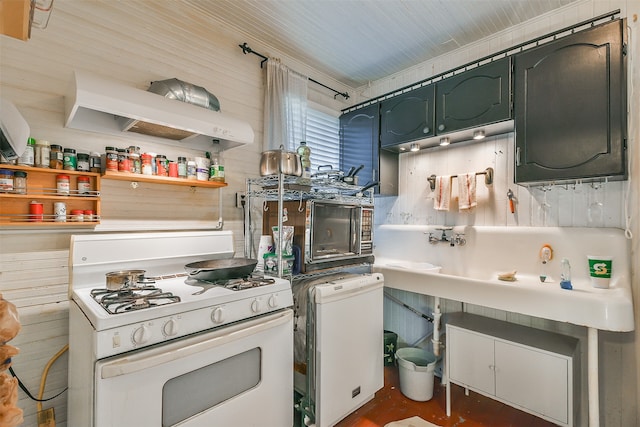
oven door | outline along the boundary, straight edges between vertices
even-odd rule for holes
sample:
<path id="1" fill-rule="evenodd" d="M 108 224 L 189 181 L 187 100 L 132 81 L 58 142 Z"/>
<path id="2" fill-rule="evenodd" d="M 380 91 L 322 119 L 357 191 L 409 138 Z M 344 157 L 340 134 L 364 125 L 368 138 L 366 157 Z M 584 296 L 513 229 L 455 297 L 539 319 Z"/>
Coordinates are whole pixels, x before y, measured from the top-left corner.
<path id="1" fill-rule="evenodd" d="M 95 370 L 95 400 L 94 427 L 119 426 L 155 427 L 182 426 L 250 426 L 281 427 L 293 425 L 293 320 L 292 310 L 284 310 L 206 333 L 147 349 L 98 361 Z"/>

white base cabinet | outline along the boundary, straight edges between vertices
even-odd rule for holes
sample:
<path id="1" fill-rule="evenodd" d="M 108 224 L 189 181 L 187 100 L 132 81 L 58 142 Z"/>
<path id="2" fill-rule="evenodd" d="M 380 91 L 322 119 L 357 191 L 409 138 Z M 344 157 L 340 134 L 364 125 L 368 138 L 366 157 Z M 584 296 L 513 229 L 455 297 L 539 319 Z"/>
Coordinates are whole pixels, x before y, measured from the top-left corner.
<path id="1" fill-rule="evenodd" d="M 451 383 L 459 385 L 562 426 L 572 426 L 576 423 L 579 383 L 578 340 L 567 336 L 466 313 L 456 313 L 448 316 L 446 330 L 447 416 L 451 414 Z"/>

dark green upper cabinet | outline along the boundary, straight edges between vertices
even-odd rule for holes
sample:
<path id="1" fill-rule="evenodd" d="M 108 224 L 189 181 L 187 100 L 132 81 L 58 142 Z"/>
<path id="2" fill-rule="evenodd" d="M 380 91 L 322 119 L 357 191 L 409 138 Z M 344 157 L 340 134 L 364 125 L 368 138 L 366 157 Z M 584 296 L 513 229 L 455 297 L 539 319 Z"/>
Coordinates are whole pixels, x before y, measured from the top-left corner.
<path id="1" fill-rule="evenodd" d="M 398 154 L 379 150 L 379 127 L 380 121 L 379 104 L 377 103 L 343 114 L 340 118 L 340 169 L 346 171 L 354 166 L 364 165 L 364 167 L 358 174 L 359 185 L 364 185 L 370 182 L 380 182 L 375 189 L 375 194 L 386 195 L 398 195 Z"/>
<path id="2" fill-rule="evenodd" d="M 441 81 L 436 84 L 436 134 L 443 134 L 508 120 L 512 118 L 511 95 L 511 59 L 507 57 L 474 68 L 453 76 Z"/>
<path id="3" fill-rule="evenodd" d="M 514 66 L 515 100 L 516 152 L 515 183 L 524 183 L 581 179 L 607 176 L 624 179 L 626 174 L 625 149 L 626 127 L 626 57 L 623 53 L 623 46 L 625 26 L 622 20 L 617 20 L 573 34 L 516 55 Z"/>
<path id="4" fill-rule="evenodd" d="M 382 148 L 413 141 L 435 135 L 434 126 L 435 113 L 434 109 L 435 85 L 431 84 L 410 91 L 381 102 L 380 144 Z"/>

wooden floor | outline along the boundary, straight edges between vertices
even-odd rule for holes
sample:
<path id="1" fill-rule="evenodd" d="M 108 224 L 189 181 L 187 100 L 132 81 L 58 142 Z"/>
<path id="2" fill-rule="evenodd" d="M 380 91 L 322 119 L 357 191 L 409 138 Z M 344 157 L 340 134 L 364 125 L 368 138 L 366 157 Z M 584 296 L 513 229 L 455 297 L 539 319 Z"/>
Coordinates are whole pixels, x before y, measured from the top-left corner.
<path id="1" fill-rule="evenodd" d="M 440 385 L 440 379 L 436 376 L 434 387 L 434 395 L 432 399 L 426 402 L 417 402 L 409 399 L 400 393 L 398 371 L 398 367 L 385 367 L 385 387 L 376 394 L 375 398 L 337 424 L 336 427 L 381 427 L 390 422 L 418 416 L 438 426 L 447 427 L 459 426 L 464 427 L 543 427 L 554 426 L 554 424 L 472 392 L 465 396 L 464 389 L 456 385 L 452 385 L 452 417 L 446 417 L 445 387 Z"/>

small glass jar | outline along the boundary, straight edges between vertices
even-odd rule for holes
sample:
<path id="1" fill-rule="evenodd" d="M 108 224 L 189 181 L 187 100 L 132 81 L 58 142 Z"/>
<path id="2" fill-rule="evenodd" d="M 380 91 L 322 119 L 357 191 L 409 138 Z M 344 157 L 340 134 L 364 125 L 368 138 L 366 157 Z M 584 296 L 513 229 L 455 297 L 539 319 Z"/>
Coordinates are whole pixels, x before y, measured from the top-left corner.
<path id="1" fill-rule="evenodd" d="M 159 176 L 168 176 L 168 161 L 166 158 L 166 156 L 158 154 L 157 156 L 156 154 L 156 175 Z"/>
<path id="2" fill-rule="evenodd" d="M 181 178 L 187 178 L 187 159 L 184 157 L 178 157 L 178 177 Z"/>
<path id="3" fill-rule="evenodd" d="M 18 160 L 18 165 L 31 166 L 35 166 L 35 139 L 29 137 L 25 150 Z"/>
<path id="4" fill-rule="evenodd" d="M 56 176 L 56 191 L 58 195 L 69 195 L 70 193 L 70 180 L 69 175 L 60 174 Z"/>
<path id="5" fill-rule="evenodd" d="M 35 166 L 42 168 L 50 168 L 50 155 L 51 149 L 49 141 L 43 140 L 36 140 L 35 149 Z"/>
<path id="6" fill-rule="evenodd" d="M 87 153 L 78 153 L 77 156 L 77 171 L 89 172 L 90 170 L 89 154 Z"/>
<path id="7" fill-rule="evenodd" d="M 55 169 L 62 170 L 64 165 L 63 161 L 64 159 L 63 149 L 62 146 L 53 143 L 50 147 L 50 168 Z"/>
<path id="8" fill-rule="evenodd" d="M 87 221 L 94 221 L 94 211 L 92 210 L 84 210 L 83 215 L 84 213 L 84 220 Z"/>
<path id="9" fill-rule="evenodd" d="M 96 152 L 91 152 L 90 154 L 89 163 L 90 171 L 94 173 L 101 173 L 101 158 L 100 153 Z"/>
<path id="10" fill-rule="evenodd" d="M 91 194 L 91 181 L 89 176 L 83 176 L 85 175 L 81 176 L 77 176 L 77 184 L 78 194 L 82 196 L 87 196 Z"/>
<path id="11" fill-rule="evenodd" d="M 189 160 L 187 163 L 187 179 L 196 180 L 197 178 L 197 171 L 196 162 L 193 160 Z"/>
<path id="12" fill-rule="evenodd" d="M 141 166 L 140 147 L 134 146 L 130 146 L 127 150 L 128 156 L 129 158 L 130 172 L 140 174 L 141 172 Z"/>
<path id="13" fill-rule="evenodd" d="M 84 220 L 84 210 L 75 209 L 70 211 L 70 220 L 76 222 L 83 222 Z"/>
<path id="14" fill-rule="evenodd" d="M 14 191 L 14 171 L 6 169 L 0 169 L 0 192 L 9 193 Z"/>
<path id="15" fill-rule="evenodd" d="M 13 192 L 16 194 L 27 194 L 27 173 L 23 171 L 15 171 L 14 176 Z"/>
<path id="16" fill-rule="evenodd" d="M 118 152 L 116 148 L 107 146 L 105 149 L 106 150 L 105 161 L 105 165 L 106 171 L 118 171 Z"/>
<path id="17" fill-rule="evenodd" d="M 63 153 L 63 169 L 66 170 L 75 171 L 77 168 L 77 159 L 76 150 L 71 148 L 64 148 Z"/>

